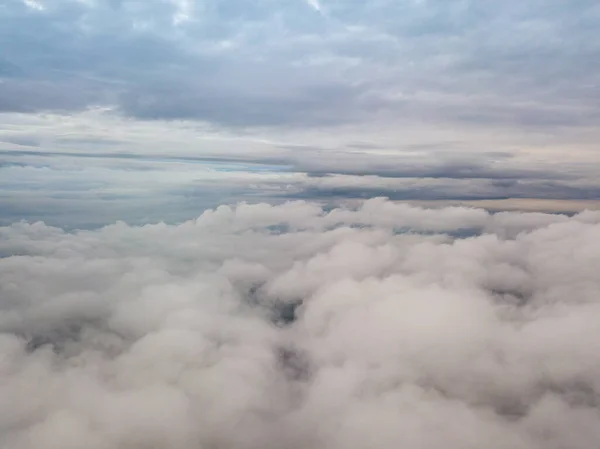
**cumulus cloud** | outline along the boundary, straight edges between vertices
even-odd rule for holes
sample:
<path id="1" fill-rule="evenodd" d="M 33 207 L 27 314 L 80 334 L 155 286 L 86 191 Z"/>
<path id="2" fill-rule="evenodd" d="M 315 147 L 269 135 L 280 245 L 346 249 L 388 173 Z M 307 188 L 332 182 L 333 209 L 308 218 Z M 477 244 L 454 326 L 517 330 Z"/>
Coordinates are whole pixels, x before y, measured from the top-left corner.
<path id="1" fill-rule="evenodd" d="M 599 318 L 600 213 L 588 211 L 572 216 L 511 212 L 492 214 L 480 209 L 457 207 L 422 209 L 375 198 L 358 205 L 327 210 L 311 202 L 221 206 L 181 225 L 158 224 L 133 227 L 120 222 L 97 230 L 69 232 L 40 223 L 16 223 L 0 229 L 0 397 L 0 446 L 10 449 L 63 448 L 93 449 L 126 448 L 397 448 L 595 448 L 600 438 L 598 399 L 600 391 Z"/>

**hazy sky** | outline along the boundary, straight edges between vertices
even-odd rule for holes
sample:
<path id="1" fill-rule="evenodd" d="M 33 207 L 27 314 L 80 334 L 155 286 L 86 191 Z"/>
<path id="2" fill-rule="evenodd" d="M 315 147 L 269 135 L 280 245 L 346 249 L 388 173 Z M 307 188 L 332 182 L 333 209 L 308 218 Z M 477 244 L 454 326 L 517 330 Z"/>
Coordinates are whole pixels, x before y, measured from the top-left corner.
<path id="1" fill-rule="evenodd" d="M 513 198 L 597 200 L 600 196 L 599 160 L 600 78 L 600 4 L 594 0 L 509 0 L 505 1 L 377 0 L 366 1 L 312 0 L 208 1 L 174 0 L 4 0 L 0 5 L 0 220 L 6 224 L 19 219 L 42 219 L 65 226 L 94 226 L 122 219 L 130 222 L 177 221 L 196 216 L 199 210 L 225 202 L 265 199 L 274 202 L 289 198 L 333 199 L 378 196 L 415 200 L 486 200 Z"/>

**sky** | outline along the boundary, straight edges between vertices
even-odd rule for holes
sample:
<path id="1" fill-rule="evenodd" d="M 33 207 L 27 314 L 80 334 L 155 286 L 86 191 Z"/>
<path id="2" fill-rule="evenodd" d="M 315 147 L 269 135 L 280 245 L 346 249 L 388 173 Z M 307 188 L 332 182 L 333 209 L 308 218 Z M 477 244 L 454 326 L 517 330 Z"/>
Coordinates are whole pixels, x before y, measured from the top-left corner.
<path id="1" fill-rule="evenodd" d="M 600 0 L 0 0 L 0 449 L 598 449 L 600 443 L 600 131 Z"/>
<path id="2" fill-rule="evenodd" d="M 600 107 L 600 41 L 597 37 L 600 9 L 597 0 L 516 1 L 373 0 L 369 1 L 297 0 L 224 1 L 160 0 L 3 0 L 0 9 L 0 223 L 42 220 L 55 226 L 95 228 L 121 219 L 129 223 L 178 222 L 196 217 L 205 208 L 239 201 L 279 203 L 291 199 L 334 201 L 382 196 L 405 201 L 485 201 L 485 207 L 517 198 L 519 208 L 535 200 L 547 210 L 581 210 L 581 202 L 596 202 L 600 196 L 598 151 Z"/>

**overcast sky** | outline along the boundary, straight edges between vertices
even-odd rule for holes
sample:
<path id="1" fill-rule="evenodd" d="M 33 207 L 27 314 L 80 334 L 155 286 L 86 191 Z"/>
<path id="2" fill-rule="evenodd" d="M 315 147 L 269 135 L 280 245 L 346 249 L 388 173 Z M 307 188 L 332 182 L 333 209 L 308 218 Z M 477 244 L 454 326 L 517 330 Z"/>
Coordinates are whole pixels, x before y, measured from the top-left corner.
<path id="1" fill-rule="evenodd" d="M 0 0 L 0 449 L 598 449 L 600 445 L 600 65 L 600 0 Z"/>
<path id="2" fill-rule="evenodd" d="M 359 1 L 319 0 L 145 0 L 4 0 L 0 5 L 0 152 L 1 222 L 44 219 L 54 224 L 92 226 L 123 219 L 132 222 L 186 219 L 208 206 L 240 200 L 304 198 L 330 199 L 381 196 L 404 200 L 494 200 L 512 198 L 554 200 L 597 200 L 600 196 L 598 144 L 600 111 L 600 4 L 594 0 L 511 0 L 503 1 L 381 0 Z"/>

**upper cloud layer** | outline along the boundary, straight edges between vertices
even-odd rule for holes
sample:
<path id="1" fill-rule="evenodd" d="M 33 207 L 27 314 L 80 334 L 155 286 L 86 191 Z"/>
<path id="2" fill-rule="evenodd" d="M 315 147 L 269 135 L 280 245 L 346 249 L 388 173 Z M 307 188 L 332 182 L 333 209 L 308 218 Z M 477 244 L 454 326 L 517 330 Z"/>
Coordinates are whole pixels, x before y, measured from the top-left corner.
<path id="1" fill-rule="evenodd" d="M 600 199 L 598 142 L 600 47 L 596 37 L 600 15 L 597 1 L 448 1 L 372 0 L 367 2 L 283 0 L 247 1 L 7 0 L 0 7 L 0 174 L 4 194 L 0 195 L 0 224 L 21 220 L 40 220 L 72 227 L 92 227 L 123 219 L 129 223 L 186 220 L 194 210 L 240 200 L 278 201 L 286 198 L 331 200 L 385 196 L 398 200 L 498 200 L 516 198 L 591 200 Z M 232 164 L 248 169 L 246 175 L 208 172 L 203 165 Z M 143 170 L 156 176 L 142 177 Z"/>
<path id="2" fill-rule="evenodd" d="M 9 449 L 66 448 L 274 448 L 439 448 L 596 448 L 600 426 L 598 399 L 600 387 L 598 275 L 600 216 L 596 211 L 567 216 L 519 213 L 493 214 L 470 208 L 422 209 L 375 199 L 356 207 L 327 211 L 311 203 L 222 206 L 180 226 L 156 225 L 130 227 L 122 223 L 94 231 L 67 232 L 41 224 L 16 224 L 0 229 L 0 353 L 0 429 L 0 445 Z"/>
<path id="3" fill-rule="evenodd" d="M 471 125 L 544 129 L 552 127 L 586 127 L 598 120 L 599 46 L 595 35 L 600 16 L 597 1 L 561 1 L 550 4 L 538 0 L 500 2 L 390 1 L 349 2 L 326 0 L 317 4 L 298 0 L 250 2 L 240 1 L 85 1 L 65 0 L 46 2 L 10 0 L 1 8 L 0 110 L 13 112 L 72 111 L 96 105 L 113 105 L 123 114 L 145 119 L 195 119 L 230 127 L 282 126 L 309 127 L 379 120 L 458 122 Z"/>

